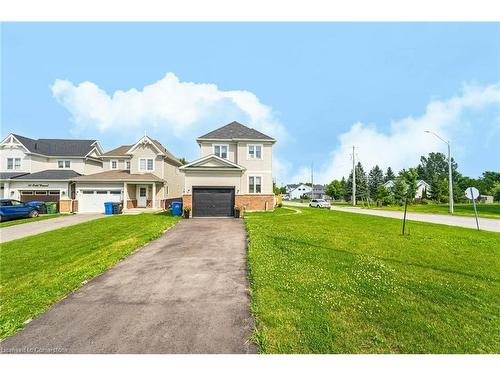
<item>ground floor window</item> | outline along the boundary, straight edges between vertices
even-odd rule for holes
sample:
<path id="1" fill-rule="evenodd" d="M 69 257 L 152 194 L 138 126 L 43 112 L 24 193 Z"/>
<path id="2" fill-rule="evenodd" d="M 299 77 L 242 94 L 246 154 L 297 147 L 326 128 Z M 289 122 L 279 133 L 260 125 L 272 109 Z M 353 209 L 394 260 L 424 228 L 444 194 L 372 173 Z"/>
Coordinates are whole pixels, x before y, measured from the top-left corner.
<path id="1" fill-rule="evenodd" d="M 262 179 L 262 177 L 260 176 L 249 176 L 249 187 L 248 189 L 249 193 L 261 193 Z"/>

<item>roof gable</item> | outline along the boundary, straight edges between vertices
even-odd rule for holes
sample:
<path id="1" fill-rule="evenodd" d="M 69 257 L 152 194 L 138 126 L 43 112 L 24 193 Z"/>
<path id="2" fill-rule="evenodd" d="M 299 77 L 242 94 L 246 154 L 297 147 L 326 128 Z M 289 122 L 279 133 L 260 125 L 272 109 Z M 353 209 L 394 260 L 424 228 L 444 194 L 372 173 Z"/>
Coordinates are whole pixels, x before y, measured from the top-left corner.
<path id="1" fill-rule="evenodd" d="M 246 169 L 241 166 L 226 159 L 221 158 L 215 155 L 211 154 L 187 164 L 180 167 L 179 170 L 185 170 L 189 169 L 194 170 L 198 169 L 201 170 L 205 170 L 209 169 L 216 170 L 222 169 L 231 170 L 237 170 L 242 171 Z"/>
<path id="2" fill-rule="evenodd" d="M 207 140 L 211 139 L 226 140 L 237 140 L 241 139 L 250 140 L 271 141 L 276 142 L 273 138 L 266 135 L 252 128 L 247 127 L 235 121 L 228 124 L 210 132 L 197 138 L 197 140 Z"/>

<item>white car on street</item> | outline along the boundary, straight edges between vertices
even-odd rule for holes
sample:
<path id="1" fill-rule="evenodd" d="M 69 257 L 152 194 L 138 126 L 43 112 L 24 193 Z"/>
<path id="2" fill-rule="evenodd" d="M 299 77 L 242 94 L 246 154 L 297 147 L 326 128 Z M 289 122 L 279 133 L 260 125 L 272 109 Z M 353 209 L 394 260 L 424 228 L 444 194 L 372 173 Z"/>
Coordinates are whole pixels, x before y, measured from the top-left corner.
<path id="1" fill-rule="evenodd" d="M 309 204 L 309 207 L 325 208 L 330 209 L 331 206 L 330 203 L 323 199 L 312 199 Z"/>

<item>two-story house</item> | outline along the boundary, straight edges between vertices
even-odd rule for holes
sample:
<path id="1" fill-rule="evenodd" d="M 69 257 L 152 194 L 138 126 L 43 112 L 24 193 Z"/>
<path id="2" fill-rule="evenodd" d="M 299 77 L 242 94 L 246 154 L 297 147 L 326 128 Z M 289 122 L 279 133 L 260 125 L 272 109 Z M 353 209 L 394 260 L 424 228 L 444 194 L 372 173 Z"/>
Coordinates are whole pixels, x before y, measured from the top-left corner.
<path id="1" fill-rule="evenodd" d="M 1 198 L 17 199 L 25 202 L 35 200 L 57 202 L 60 212 L 104 212 L 104 202 L 122 202 L 125 209 L 140 208 L 162 208 L 174 199 L 180 200 L 182 195 L 184 175 L 179 172 L 180 161 L 158 141 L 145 136 L 133 145 L 121 146 L 105 153 L 96 140 L 33 139 L 14 134 L 9 134 L 0 144 L 0 176 Z"/>
<path id="2" fill-rule="evenodd" d="M 274 197 L 272 185 L 272 148 L 276 140 L 254 129 L 249 128 L 237 122 L 233 122 L 197 138 L 197 142 L 200 148 L 200 158 L 179 168 L 185 175 L 183 198 L 184 207 L 189 207 L 193 217 L 212 216 L 233 216 L 235 207 L 241 207 L 247 210 L 272 210 L 274 206 Z"/>
<path id="3" fill-rule="evenodd" d="M 132 145 L 124 145 L 102 154 L 103 166 L 102 172 L 80 176 L 73 179 L 76 185 L 75 211 L 82 212 L 100 212 L 105 202 L 123 202 L 124 209 L 143 208 L 150 208 L 154 209 L 163 208 L 175 199 L 181 200 L 184 176 L 178 171 L 182 163 L 158 141 L 147 136 L 143 136 L 139 141 Z"/>
<path id="4" fill-rule="evenodd" d="M 0 144 L 0 198 L 10 198 L 25 201 L 37 200 L 57 202 L 61 211 L 66 212 L 71 211 L 71 202 L 74 197 L 74 191 L 71 184 L 72 179 L 81 175 L 101 171 L 103 163 L 101 157 L 103 150 L 96 140 L 37 139 L 33 139 L 15 134 L 9 134 Z"/>
<path id="5" fill-rule="evenodd" d="M 287 185 L 287 192 L 289 196 L 289 199 L 300 199 L 304 196 L 307 196 L 311 194 L 311 190 L 312 190 L 310 186 L 303 184 L 290 184 L 292 185 Z"/>

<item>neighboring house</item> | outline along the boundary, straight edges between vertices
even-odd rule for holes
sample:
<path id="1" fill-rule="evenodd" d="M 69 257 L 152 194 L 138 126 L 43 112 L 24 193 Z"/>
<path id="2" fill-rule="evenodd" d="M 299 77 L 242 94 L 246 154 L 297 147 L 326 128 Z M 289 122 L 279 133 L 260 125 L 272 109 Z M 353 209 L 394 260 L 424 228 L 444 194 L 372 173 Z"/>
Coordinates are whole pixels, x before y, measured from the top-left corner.
<path id="1" fill-rule="evenodd" d="M 290 184 L 292 185 L 287 185 L 287 191 L 289 195 L 290 199 L 301 199 L 303 195 L 310 195 L 311 191 L 312 190 L 310 186 L 303 184 Z"/>
<path id="2" fill-rule="evenodd" d="M 493 204 L 494 202 L 494 197 L 491 195 L 483 195 L 481 194 L 479 198 L 479 202 L 481 203 L 488 204 Z"/>
<path id="3" fill-rule="evenodd" d="M 16 199 L 23 201 L 37 200 L 57 202 L 60 210 L 68 212 L 72 210 L 71 203 L 74 196 L 74 190 L 71 183 L 72 179 L 83 174 L 93 173 L 102 170 L 102 161 L 100 157 L 103 151 L 97 140 L 37 139 L 33 139 L 10 133 L 0 144 L 0 179 L 1 197 Z"/>
<path id="4" fill-rule="evenodd" d="M 159 142 L 146 136 L 133 145 L 121 146 L 104 154 L 97 140 L 33 139 L 10 133 L 0 144 L 0 186 L 2 190 L 2 197 L 18 199 L 22 201 L 38 200 L 58 202 L 60 212 L 103 212 L 104 202 L 124 202 L 124 209 L 139 207 L 161 208 L 174 199 L 181 199 L 183 183 L 183 176 L 177 168 L 182 164 Z"/>
<path id="5" fill-rule="evenodd" d="M 417 183 L 417 188 L 414 199 L 419 199 L 423 197 L 423 192 L 426 191 L 427 195 L 428 196 L 430 192 L 430 185 L 426 182 L 423 180 L 419 180 Z M 386 182 L 382 185 L 388 190 L 391 191 L 394 186 L 394 180 L 390 180 Z"/>
<path id="6" fill-rule="evenodd" d="M 124 145 L 102 154 L 103 168 L 102 172 L 77 177 L 72 180 L 76 183 L 76 203 L 78 212 L 93 212 L 100 211 L 105 202 L 123 202 L 124 209 L 141 208 L 163 208 L 175 199 L 180 200 L 182 195 L 183 177 L 178 168 L 183 164 L 158 141 L 147 136 L 143 136 L 139 141 L 132 145 Z"/>
<path id="7" fill-rule="evenodd" d="M 197 138 L 197 142 L 200 148 L 200 158 L 179 168 L 185 174 L 185 182 L 183 196 L 184 207 L 190 207 L 192 216 L 233 216 L 235 206 L 243 207 L 247 210 L 272 210 L 274 206 L 274 200 L 272 170 L 272 148 L 276 140 L 254 129 L 249 128 L 237 122 L 233 122 Z"/>
<path id="8" fill-rule="evenodd" d="M 307 194 L 309 198 L 314 199 L 322 199 L 329 200 L 332 198 L 325 193 L 326 186 L 324 185 L 319 184 L 315 184 L 313 189 L 312 192 L 312 198 L 310 193 Z"/>

